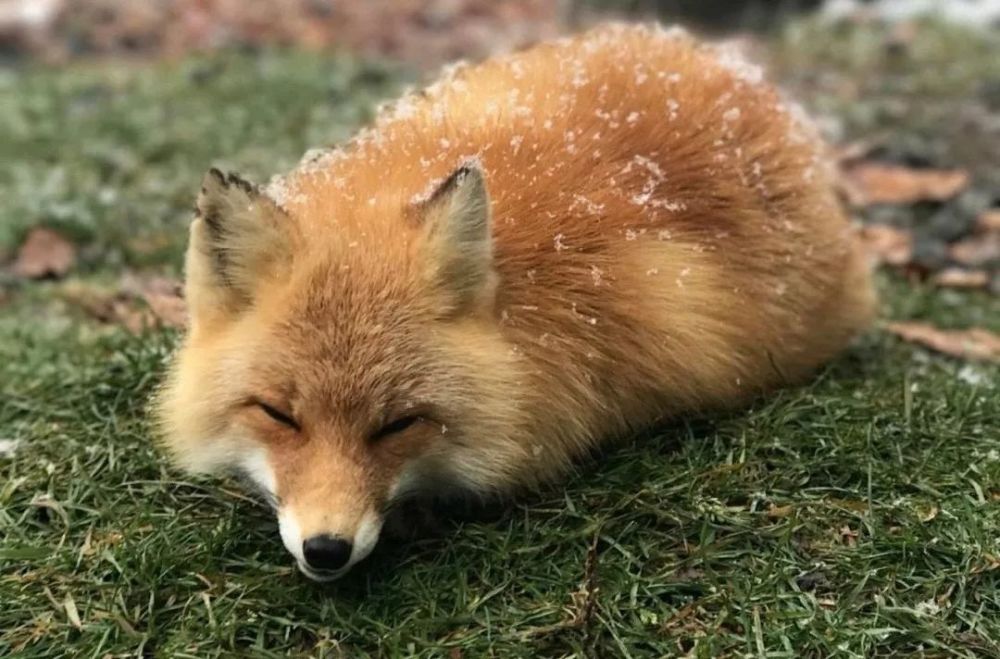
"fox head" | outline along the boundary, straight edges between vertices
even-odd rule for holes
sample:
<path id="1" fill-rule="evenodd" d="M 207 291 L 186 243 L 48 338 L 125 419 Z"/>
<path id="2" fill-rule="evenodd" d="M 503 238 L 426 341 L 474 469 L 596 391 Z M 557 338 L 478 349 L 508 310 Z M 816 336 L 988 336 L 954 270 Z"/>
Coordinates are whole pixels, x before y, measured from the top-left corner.
<path id="1" fill-rule="evenodd" d="M 516 415 L 518 373 L 515 354 L 502 341 L 494 315 L 496 280 L 490 222 L 490 200 L 482 170 L 474 163 L 460 166 L 424 200 L 388 195 L 375 204 L 304 203 L 284 211 L 261 190 L 238 177 L 213 170 L 206 175 L 198 198 L 186 259 L 186 295 L 190 309 L 190 327 L 155 406 L 164 446 L 179 465 L 195 473 L 229 469 L 243 473 L 264 492 L 277 511 L 282 540 L 306 576 L 320 580 L 337 578 L 372 551 L 391 503 L 430 484 L 436 493 L 448 485 L 482 491 L 502 479 L 512 460 L 513 443 L 501 441 Z"/>

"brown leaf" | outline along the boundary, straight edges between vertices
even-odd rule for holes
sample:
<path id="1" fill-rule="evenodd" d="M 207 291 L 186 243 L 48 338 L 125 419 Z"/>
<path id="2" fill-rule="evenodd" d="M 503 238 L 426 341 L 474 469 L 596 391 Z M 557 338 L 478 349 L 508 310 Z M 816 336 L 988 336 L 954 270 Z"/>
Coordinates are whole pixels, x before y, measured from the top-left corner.
<path id="1" fill-rule="evenodd" d="M 13 268 L 14 274 L 20 277 L 32 279 L 40 279 L 48 277 L 62 277 L 74 266 L 76 258 L 75 246 L 54 230 L 43 227 L 36 227 L 29 232 L 26 239 L 19 249 Z"/>
<path id="2" fill-rule="evenodd" d="M 140 333 L 146 327 L 152 324 L 151 314 L 145 310 L 137 309 L 127 296 L 77 282 L 69 282 L 60 291 L 61 297 L 70 303 L 80 308 L 87 314 L 99 322 L 111 324 L 120 324 L 126 327 L 131 333 Z"/>
<path id="3" fill-rule="evenodd" d="M 972 360 L 989 361 L 1000 361 L 1000 336 L 984 329 L 976 328 L 965 330 L 942 330 L 928 323 L 912 322 L 895 322 L 886 324 L 886 329 L 906 341 L 919 344 L 939 352 L 953 356 Z"/>
<path id="4" fill-rule="evenodd" d="M 859 533 L 850 528 L 848 525 L 844 525 L 838 531 L 842 543 L 850 547 L 856 546 L 859 535 Z"/>
<path id="5" fill-rule="evenodd" d="M 862 227 L 859 233 L 861 241 L 872 259 L 877 264 L 883 263 L 898 266 L 906 265 L 912 259 L 913 243 L 913 237 L 909 232 L 886 225 L 870 225 Z"/>
<path id="6" fill-rule="evenodd" d="M 1000 231 L 989 231 L 991 232 L 978 233 L 953 244 L 949 248 L 949 255 L 955 261 L 966 266 L 980 266 L 1000 259 Z"/>
<path id="7" fill-rule="evenodd" d="M 186 305 L 181 293 L 181 285 L 175 280 L 163 277 L 143 278 L 130 273 L 123 277 L 118 290 L 108 290 L 72 282 L 63 287 L 62 295 L 66 300 L 78 306 L 98 321 L 111 324 L 120 324 L 133 333 L 138 334 L 151 327 L 162 327 L 183 328 L 187 322 Z"/>
<path id="8" fill-rule="evenodd" d="M 977 219 L 977 230 L 984 232 L 1000 232 L 1000 208 L 994 208 L 981 212 Z"/>
<path id="9" fill-rule="evenodd" d="M 182 296 L 182 286 L 179 281 L 164 277 L 154 277 L 147 279 L 135 279 L 134 277 L 123 282 L 123 288 L 134 296 L 143 299 L 158 322 L 165 327 L 182 328 L 186 325 L 187 317 L 186 303 Z"/>
<path id="10" fill-rule="evenodd" d="M 983 270 L 968 270 L 960 268 L 947 268 L 934 274 L 930 281 L 936 285 L 942 287 L 965 288 L 985 288 L 989 283 L 989 273 Z"/>
<path id="11" fill-rule="evenodd" d="M 915 169 L 899 165 L 869 161 L 847 167 L 843 174 L 847 196 L 852 204 L 860 206 L 875 204 L 909 204 L 924 200 L 943 201 L 954 197 L 969 184 L 969 174 L 963 170 Z"/>

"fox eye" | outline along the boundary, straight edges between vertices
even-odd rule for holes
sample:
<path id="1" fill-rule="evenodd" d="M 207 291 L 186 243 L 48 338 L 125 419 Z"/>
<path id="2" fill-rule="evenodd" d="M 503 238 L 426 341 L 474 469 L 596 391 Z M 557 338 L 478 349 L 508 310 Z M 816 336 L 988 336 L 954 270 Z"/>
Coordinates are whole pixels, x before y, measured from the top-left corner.
<path id="1" fill-rule="evenodd" d="M 417 422 L 421 420 L 420 416 L 413 415 L 398 418 L 386 424 L 371 436 L 371 441 L 376 441 L 386 437 L 403 431 L 411 427 Z"/>
<path id="2" fill-rule="evenodd" d="M 258 401 L 256 405 L 271 418 L 279 423 L 295 430 L 300 430 L 299 424 L 289 415 L 263 402 Z"/>

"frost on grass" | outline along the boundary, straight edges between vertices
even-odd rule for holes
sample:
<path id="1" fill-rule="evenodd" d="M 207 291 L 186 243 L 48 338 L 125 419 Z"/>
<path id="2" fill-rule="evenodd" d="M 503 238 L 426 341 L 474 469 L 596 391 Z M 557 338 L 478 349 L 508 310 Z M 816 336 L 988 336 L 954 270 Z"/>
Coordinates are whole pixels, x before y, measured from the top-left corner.
<path id="1" fill-rule="evenodd" d="M 0 458 L 12 458 L 16 453 L 20 444 L 20 440 L 10 439 L 0 439 Z"/>

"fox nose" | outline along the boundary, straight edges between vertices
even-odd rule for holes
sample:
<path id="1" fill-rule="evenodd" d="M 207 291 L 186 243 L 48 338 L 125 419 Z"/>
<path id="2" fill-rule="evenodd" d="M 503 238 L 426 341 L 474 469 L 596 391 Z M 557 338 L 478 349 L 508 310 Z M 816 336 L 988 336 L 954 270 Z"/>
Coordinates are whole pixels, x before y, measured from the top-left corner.
<path id="1" fill-rule="evenodd" d="M 352 542 L 327 534 L 321 534 L 306 539 L 303 543 L 303 556 L 307 565 L 312 569 L 332 571 L 340 569 L 348 563 L 352 552 Z"/>

